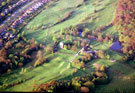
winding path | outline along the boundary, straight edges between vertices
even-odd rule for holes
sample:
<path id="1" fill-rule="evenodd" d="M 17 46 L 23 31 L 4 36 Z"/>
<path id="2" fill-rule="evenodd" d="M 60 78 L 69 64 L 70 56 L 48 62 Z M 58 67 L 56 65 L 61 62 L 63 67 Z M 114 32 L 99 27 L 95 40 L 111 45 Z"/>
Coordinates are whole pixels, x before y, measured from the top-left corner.
<path id="1" fill-rule="evenodd" d="M 74 60 L 82 50 L 83 48 L 77 52 L 78 53 L 74 55 L 74 57 L 70 62 L 72 63 Z"/>

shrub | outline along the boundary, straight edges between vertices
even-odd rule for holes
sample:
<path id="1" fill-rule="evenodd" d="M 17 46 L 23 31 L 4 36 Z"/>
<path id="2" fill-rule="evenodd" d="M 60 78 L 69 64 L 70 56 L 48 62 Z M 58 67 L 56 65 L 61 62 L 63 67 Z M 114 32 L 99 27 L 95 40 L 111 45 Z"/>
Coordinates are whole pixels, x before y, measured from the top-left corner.
<path id="1" fill-rule="evenodd" d="M 10 74 L 12 70 L 10 69 L 8 69 L 7 73 L 8 71 L 8 74 Z"/>
<path id="2" fill-rule="evenodd" d="M 105 72 L 107 69 L 107 67 L 103 65 L 102 65 L 99 70 L 100 71 Z"/>
<path id="3" fill-rule="evenodd" d="M 80 91 L 81 84 L 77 81 L 73 80 L 72 81 L 72 85 L 75 87 L 73 88 L 77 91 Z"/>
<path id="4" fill-rule="evenodd" d="M 102 72 L 97 72 L 99 71 L 95 72 L 95 75 L 98 77 L 103 77 L 104 76 Z"/>
<path id="5" fill-rule="evenodd" d="M 90 91 L 88 87 L 81 87 L 80 90 L 80 92 L 85 93 L 89 93 Z"/>
<path id="6" fill-rule="evenodd" d="M 102 59 L 106 58 L 105 57 L 105 51 L 103 50 L 99 50 L 98 53 L 98 57 Z"/>
<path id="7" fill-rule="evenodd" d="M 18 66 L 21 67 L 23 66 L 23 63 L 18 63 Z"/>
<path id="8" fill-rule="evenodd" d="M 88 81 L 83 84 L 83 85 L 91 89 L 95 88 L 95 86 L 93 82 L 92 81 Z"/>

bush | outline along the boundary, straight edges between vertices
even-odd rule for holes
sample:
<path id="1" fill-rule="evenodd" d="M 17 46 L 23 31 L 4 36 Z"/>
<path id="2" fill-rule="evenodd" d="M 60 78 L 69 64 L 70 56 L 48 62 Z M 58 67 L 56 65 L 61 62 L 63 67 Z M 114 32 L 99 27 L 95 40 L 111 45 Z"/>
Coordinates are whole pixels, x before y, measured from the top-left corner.
<path id="1" fill-rule="evenodd" d="M 97 72 L 99 71 L 95 72 L 95 75 L 98 77 L 103 77 L 105 75 L 101 72 Z"/>
<path id="2" fill-rule="evenodd" d="M 8 72 L 9 75 L 12 71 L 11 69 L 8 69 L 7 73 Z"/>
<path id="3" fill-rule="evenodd" d="M 83 85 L 91 89 L 95 88 L 95 86 L 93 82 L 92 81 L 88 81 L 83 84 Z"/>
<path id="4" fill-rule="evenodd" d="M 73 80 L 72 81 L 72 85 L 75 87 L 73 88 L 77 91 L 80 91 L 81 84 L 77 81 Z"/>
<path id="5" fill-rule="evenodd" d="M 107 69 L 107 67 L 103 65 L 102 65 L 99 70 L 100 71 L 105 72 Z"/>
<path id="6" fill-rule="evenodd" d="M 90 91 L 88 87 L 81 87 L 80 90 L 80 92 L 85 93 L 89 93 Z"/>
<path id="7" fill-rule="evenodd" d="M 99 50 L 98 53 L 97 53 L 99 58 L 104 59 L 105 57 L 105 51 L 103 50 Z"/>

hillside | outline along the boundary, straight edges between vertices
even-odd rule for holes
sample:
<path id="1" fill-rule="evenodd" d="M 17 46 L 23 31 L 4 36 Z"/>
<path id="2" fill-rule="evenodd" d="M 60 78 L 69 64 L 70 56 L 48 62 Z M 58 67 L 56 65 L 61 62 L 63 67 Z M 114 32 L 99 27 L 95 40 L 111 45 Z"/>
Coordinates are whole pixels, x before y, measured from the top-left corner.
<path id="1" fill-rule="evenodd" d="M 134 14 L 134 0 L 124 0 L 126 1 L 118 0 L 31 0 L 4 0 L 0 0 L 0 19 L 3 19 L 0 23 L 0 92 L 3 91 L 5 92 L 10 91 L 26 92 L 30 91 L 43 92 L 107 92 L 135 92 L 135 54 Z"/>

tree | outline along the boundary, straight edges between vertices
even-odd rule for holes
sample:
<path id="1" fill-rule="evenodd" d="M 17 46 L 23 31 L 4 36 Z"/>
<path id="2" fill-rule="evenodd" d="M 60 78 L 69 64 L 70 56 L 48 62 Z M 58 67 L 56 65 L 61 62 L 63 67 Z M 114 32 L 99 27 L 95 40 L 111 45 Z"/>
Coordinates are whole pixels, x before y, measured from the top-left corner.
<path id="1" fill-rule="evenodd" d="M 81 43 L 81 47 L 85 47 L 87 43 L 84 39 Z"/>
<path id="2" fill-rule="evenodd" d="M 8 63 L 7 58 L 7 50 L 6 52 L 5 48 L 2 48 L 0 51 L 0 62 L 3 62 Z"/>
<path id="3" fill-rule="evenodd" d="M 77 50 L 77 46 L 75 45 L 73 45 L 71 49 L 71 50 L 76 51 Z"/>
<path id="4" fill-rule="evenodd" d="M 49 54 L 53 53 L 53 49 L 52 45 L 48 45 L 44 50 L 46 55 Z"/>
<path id="5" fill-rule="evenodd" d="M 20 60 L 18 61 L 23 62 L 24 61 L 24 57 L 20 57 Z"/>
<path id="6" fill-rule="evenodd" d="M 76 30 L 75 30 L 72 32 L 73 36 L 77 36 L 78 35 L 78 31 Z"/>
<path id="7" fill-rule="evenodd" d="M 24 36 L 25 34 L 24 30 L 21 34 L 21 36 Z"/>
<path id="8" fill-rule="evenodd" d="M 67 46 L 67 48 L 70 50 L 71 47 L 69 43 Z"/>
<path id="9" fill-rule="evenodd" d="M 12 44 L 9 40 L 5 45 L 6 50 L 7 49 L 11 47 L 12 45 Z"/>
<path id="10" fill-rule="evenodd" d="M 43 56 L 42 51 L 38 51 L 37 54 L 36 58 L 37 56 L 37 60 L 35 62 L 34 67 L 36 67 L 42 64 L 44 60 L 43 61 Z"/>
<path id="11" fill-rule="evenodd" d="M 131 49 L 134 53 L 135 51 L 135 29 L 134 31 L 135 27 L 134 23 L 135 19 L 135 14 L 134 16 L 135 12 L 134 10 L 135 8 L 135 2 L 132 0 L 119 0 L 118 5 L 117 3 L 116 13 L 115 20 L 114 18 L 113 23 L 118 31 L 119 35 L 119 41 L 122 43 L 123 49 L 122 48 L 123 53 L 128 54 L 132 55 L 132 53 L 130 54 L 129 52 Z"/>
<path id="12" fill-rule="evenodd" d="M 102 34 L 99 34 L 97 40 L 98 38 L 98 41 L 102 42 L 103 40 Z"/>
<path id="13" fill-rule="evenodd" d="M 4 16 L 3 12 L 2 14 L 1 12 L 1 16 Z"/>
<path id="14" fill-rule="evenodd" d="M 86 56 L 89 62 L 91 60 L 92 54 L 86 53 Z"/>
<path id="15" fill-rule="evenodd" d="M 93 82 L 92 81 L 88 81 L 86 82 L 82 85 L 89 87 L 91 89 L 93 89 L 95 86 Z"/>
<path id="16" fill-rule="evenodd" d="M 98 57 L 102 59 L 106 58 L 105 57 L 105 51 L 103 50 L 99 50 L 98 53 Z"/>
<path id="17" fill-rule="evenodd" d="M 80 91 L 83 93 L 89 93 L 90 91 L 88 87 L 84 87 L 84 86 L 80 88 Z"/>
<path id="18" fill-rule="evenodd" d="M 3 6 L 7 4 L 3 1 L 1 5 Z"/>
<path id="19" fill-rule="evenodd" d="M 79 46 L 81 45 L 79 39 L 77 42 L 77 47 L 81 47 Z"/>
<path id="20" fill-rule="evenodd" d="M 86 32 L 84 30 L 82 33 L 82 37 L 85 37 L 86 36 Z"/>
<path id="21" fill-rule="evenodd" d="M 23 66 L 23 63 L 18 63 L 18 66 L 21 67 Z"/>
<path id="22" fill-rule="evenodd" d="M 67 50 L 68 48 L 68 46 L 66 45 L 64 45 L 64 49 Z"/>
<path id="23" fill-rule="evenodd" d="M 9 57 L 11 60 L 13 58 L 13 54 L 10 54 Z"/>
<path id="24" fill-rule="evenodd" d="M 53 38 L 54 43 L 55 42 L 57 42 L 58 41 L 55 35 Z"/>
<path id="25" fill-rule="evenodd" d="M 13 71 L 10 69 L 7 70 L 8 74 L 9 74 Z"/>
<path id="26" fill-rule="evenodd" d="M 42 58 L 43 56 L 43 55 L 42 51 L 38 51 L 37 54 L 36 58 L 37 57 L 38 58 Z"/>

